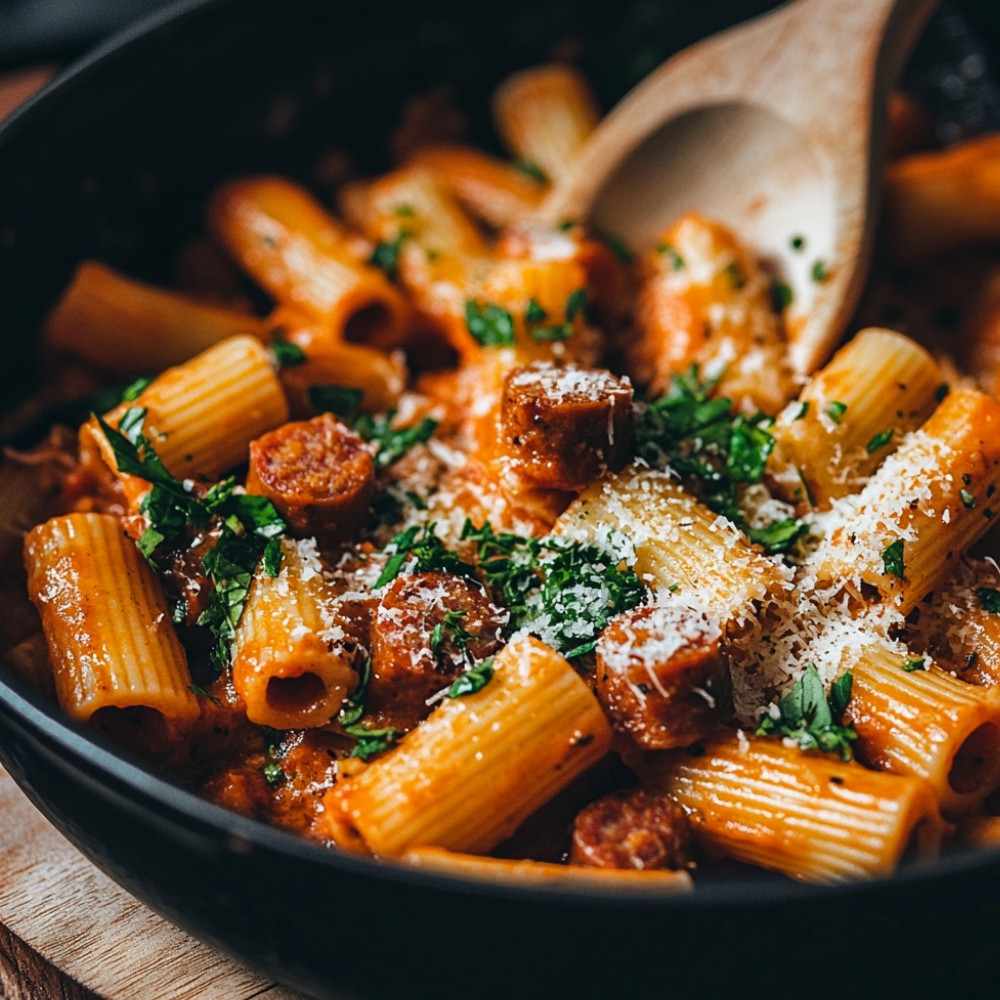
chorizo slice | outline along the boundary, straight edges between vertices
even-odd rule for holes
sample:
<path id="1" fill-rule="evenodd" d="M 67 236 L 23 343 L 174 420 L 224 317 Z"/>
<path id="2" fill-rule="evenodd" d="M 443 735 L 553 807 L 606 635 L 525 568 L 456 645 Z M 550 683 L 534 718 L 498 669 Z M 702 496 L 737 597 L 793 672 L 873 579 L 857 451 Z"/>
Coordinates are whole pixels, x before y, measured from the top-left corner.
<path id="1" fill-rule="evenodd" d="M 599 369 L 540 362 L 513 369 L 505 379 L 501 405 L 501 444 L 512 473 L 532 487 L 566 491 L 582 489 L 605 472 L 621 468 L 630 456 L 633 439 L 633 390 L 629 380 Z"/>
<path id="2" fill-rule="evenodd" d="M 597 640 L 595 686 L 598 697 L 615 726 L 645 749 L 664 749 L 690 745 L 715 730 L 728 712 L 731 699 L 731 682 L 727 660 L 720 650 L 721 629 L 700 611 L 680 604 L 642 606 L 612 618 Z"/>
<path id="3" fill-rule="evenodd" d="M 667 796 L 636 789 L 611 793 L 585 807 L 575 818 L 569 863 L 591 867 L 621 869 L 680 869 L 692 867 L 692 838 L 689 819 L 681 806 Z"/>
<path id="4" fill-rule="evenodd" d="M 412 728 L 431 711 L 426 701 L 472 664 L 487 658 L 500 647 L 507 613 L 496 608 L 478 585 L 458 575 L 432 572 L 400 575 L 386 587 L 373 617 L 371 647 L 371 673 L 366 707 L 380 725 L 402 730 Z"/>
<path id="5" fill-rule="evenodd" d="M 286 520 L 291 534 L 297 537 L 317 537 L 321 542 L 346 541 L 366 524 L 375 487 L 375 470 L 371 450 L 359 436 L 328 413 L 306 421 L 288 423 L 253 441 L 250 446 L 250 463 L 246 484 L 247 492 L 268 497 Z"/>

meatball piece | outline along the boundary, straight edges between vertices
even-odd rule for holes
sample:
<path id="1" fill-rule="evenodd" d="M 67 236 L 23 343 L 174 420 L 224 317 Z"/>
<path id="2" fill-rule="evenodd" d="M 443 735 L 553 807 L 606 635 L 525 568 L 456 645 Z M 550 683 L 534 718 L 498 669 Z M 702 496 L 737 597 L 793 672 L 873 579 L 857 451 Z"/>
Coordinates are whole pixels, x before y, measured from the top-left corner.
<path id="1" fill-rule="evenodd" d="M 247 492 L 268 497 L 286 520 L 291 533 L 298 537 L 316 537 L 324 542 L 347 540 L 366 524 L 374 491 L 374 462 L 370 449 L 361 438 L 330 414 L 323 414 L 310 420 L 286 424 L 253 441 L 250 446 L 250 463 L 246 484 Z"/>
<path id="2" fill-rule="evenodd" d="M 505 379 L 501 408 L 501 441 L 512 472 L 532 487 L 565 491 L 580 490 L 607 471 L 620 468 L 629 458 L 633 434 L 633 389 L 627 378 L 619 378 L 606 371 L 542 362 L 515 369 Z"/>
<path id="3" fill-rule="evenodd" d="M 403 730 L 412 728 L 431 711 L 426 701 L 473 663 L 487 658 L 499 648 L 507 615 L 493 605 L 479 585 L 457 575 L 433 572 L 398 576 L 385 590 L 373 617 L 371 647 L 371 670 L 366 707 L 381 725 Z"/>
<path id="4" fill-rule="evenodd" d="M 596 649 L 596 694 L 616 727 L 645 749 L 665 749 L 689 745 L 715 730 L 730 708 L 731 686 L 728 664 L 720 651 L 721 629 L 699 611 L 678 603 L 640 607 L 613 618 L 598 638 Z"/>
<path id="5" fill-rule="evenodd" d="M 692 867 L 692 841 L 690 824 L 684 810 L 670 797 L 637 790 L 612 793 L 590 804 L 578 814 L 574 823 L 570 863 L 592 867 L 622 869 L 679 869 Z"/>

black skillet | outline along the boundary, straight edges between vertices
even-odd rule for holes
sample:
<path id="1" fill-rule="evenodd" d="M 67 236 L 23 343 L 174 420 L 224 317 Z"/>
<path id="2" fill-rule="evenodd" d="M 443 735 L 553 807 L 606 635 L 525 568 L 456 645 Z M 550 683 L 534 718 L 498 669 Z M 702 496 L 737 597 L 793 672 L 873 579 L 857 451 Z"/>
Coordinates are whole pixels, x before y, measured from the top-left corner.
<path id="1" fill-rule="evenodd" d="M 267 975 L 320 997 L 596 997 L 697 990 L 703 995 L 949 996 L 995 984 L 1000 970 L 1000 854 L 962 853 L 874 884 L 815 889 L 764 876 L 741 875 L 704 882 L 692 896 L 653 901 L 615 892 L 505 889 L 404 871 L 337 855 L 209 804 L 67 723 L 49 705 L 0 669 L 0 760 L 44 813 L 105 871 L 167 918 Z M 136 276 L 166 281 L 173 253 L 201 224 L 202 205 L 214 183 L 232 173 L 279 170 L 313 182 L 315 164 L 332 146 L 350 149 L 365 173 L 386 167 L 385 138 L 405 96 L 437 84 L 449 84 L 471 120 L 473 139 L 488 144 L 487 94 L 505 72 L 546 57 L 557 40 L 573 42 L 606 104 L 671 51 L 773 5 L 751 0 L 697 5 L 639 0 L 589 5 L 561 0 L 509 0 L 502 6 L 450 2 L 345 4 L 310 0 L 183 0 L 87 56 L 0 130 L 0 396 L 7 411 L 37 383 L 34 333 L 80 257 L 99 257 Z M 1000 36 L 993 3 L 943 6 L 914 57 L 907 81 L 942 118 L 944 135 L 1000 126 L 1000 102 L 990 62 Z"/>

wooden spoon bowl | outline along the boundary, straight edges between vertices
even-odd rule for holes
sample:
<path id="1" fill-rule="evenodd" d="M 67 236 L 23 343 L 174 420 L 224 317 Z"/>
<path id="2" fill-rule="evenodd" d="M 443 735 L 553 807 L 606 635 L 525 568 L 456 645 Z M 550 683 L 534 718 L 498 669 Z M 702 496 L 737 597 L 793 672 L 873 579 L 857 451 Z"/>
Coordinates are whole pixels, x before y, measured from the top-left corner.
<path id="1" fill-rule="evenodd" d="M 936 0 L 796 0 L 767 15 L 710 38 L 674 56 L 642 82 L 613 109 L 589 139 L 573 172 L 554 188 L 542 209 L 546 220 L 585 219 L 637 250 L 654 244 L 659 234 L 681 214 L 695 210 L 729 225 L 778 271 L 793 293 L 788 313 L 791 363 L 797 373 L 810 373 L 832 353 L 854 310 L 867 275 L 880 186 L 888 95 Z"/>

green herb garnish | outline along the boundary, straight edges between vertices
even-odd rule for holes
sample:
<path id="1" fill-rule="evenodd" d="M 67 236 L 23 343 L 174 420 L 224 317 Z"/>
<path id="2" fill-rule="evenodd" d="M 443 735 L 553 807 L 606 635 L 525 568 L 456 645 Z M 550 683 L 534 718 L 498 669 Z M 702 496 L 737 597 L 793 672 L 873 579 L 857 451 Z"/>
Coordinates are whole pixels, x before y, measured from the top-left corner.
<path id="1" fill-rule="evenodd" d="M 664 256 L 669 260 L 672 270 L 676 271 L 684 268 L 684 259 L 671 244 L 662 243 L 657 246 L 657 252 Z"/>
<path id="2" fill-rule="evenodd" d="M 900 667 L 905 672 L 909 673 L 924 669 L 925 665 L 925 658 L 907 658 Z"/>
<path id="3" fill-rule="evenodd" d="M 504 532 L 495 534 L 488 522 L 478 529 L 467 520 L 461 538 L 477 543 L 477 565 L 487 584 L 510 611 L 508 628 L 513 631 L 523 627 L 570 659 L 593 651 L 598 634 L 611 617 L 646 601 L 648 589 L 635 572 L 599 547 L 555 536 L 530 538 Z"/>
<path id="4" fill-rule="evenodd" d="M 339 384 L 317 384 L 308 386 L 306 390 L 307 402 L 312 408 L 321 413 L 328 412 L 345 421 L 350 421 L 356 414 L 364 396 L 364 391 L 356 387 Z"/>
<path id="5" fill-rule="evenodd" d="M 468 331 L 479 344 L 485 347 L 506 347 L 513 346 L 515 342 L 514 321 L 510 312 L 494 304 L 481 305 L 472 299 L 465 302 L 465 318 Z"/>
<path id="6" fill-rule="evenodd" d="M 840 425 L 842 417 L 848 408 L 847 404 L 839 401 L 831 401 L 826 409 L 826 414 L 836 425 Z"/>
<path id="7" fill-rule="evenodd" d="M 901 579 L 905 579 L 904 550 L 904 542 L 902 538 L 898 538 L 883 550 L 882 555 L 885 575 L 893 575 Z"/>
<path id="8" fill-rule="evenodd" d="M 426 415 L 414 424 L 401 428 L 393 428 L 392 423 L 396 412 L 392 410 L 375 418 L 365 413 L 358 414 L 353 421 L 353 429 L 366 441 L 376 446 L 375 462 L 381 467 L 387 467 L 395 463 L 413 447 L 430 439 L 438 425 L 438 420 Z"/>
<path id="9" fill-rule="evenodd" d="M 775 312 L 783 312 L 789 308 L 793 301 L 794 297 L 793 291 L 787 283 L 778 280 L 774 280 L 770 287 L 772 306 Z"/>
<path id="10" fill-rule="evenodd" d="M 734 413 L 731 399 L 712 395 L 717 381 L 702 381 L 695 366 L 687 375 L 674 375 L 667 394 L 652 402 L 639 406 L 635 434 L 635 456 L 654 468 L 670 468 L 711 509 L 728 518 L 770 552 L 785 552 L 808 531 L 805 522 L 785 518 L 771 525 L 750 529 L 739 505 L 740 487 L 761 482 L 775 440 L 768 430 L 774 421 L 761 413 L 751 416 Z"/>
<path id="11" fill-rule="evenodd" d="M 282 339 L 275 339 L 270 345 L 270 351 L 280 369 L 301 364 L 307 361 L 306 352 L 296 344 Z"/>
<path id="12" fill-rule="evenodd" d="M 390 728 L 369 728 L 360 724 L 360 720 L 364 715 L 371 675 L 370 659 L 366 657 L 361 662 L 358 685 L 342 707 L 337 717 L 337 723 L 345 734 L 354 737 L 357 741 L 350 755 L 366 761 L 390 748 L 401 735 L 400 731 Z"/>
<path id="13" fill-rule="evenodd" d="M 471 667 L 456 678 L 447 691 L 447 697 L 456 698 L 477 692 L 483 688 L 494 677 L 493 657 L 490 657 Z"/>
<path id="14" fill-rule="evenodd" d="M 828 701 L 815 663 L 810 662 L 788 693 L 777 704 L 778 717 L 765 716 L 755 734 L 762 736 L 778 735 L 795 740 L 802 750 L 818 749 L 824 752 L 837 753 L 844 762 L 853 759 L 853 744 L 858 737 L 853 728 L 834 722 L 842 716 L 849 700 L 853 678 L 850 671 L 842 675 L 832 684 Z"/>
<path id="15" fill-rule="evenodd" d="M 520 160 L 513 161 L 513 166 L 522 173 L 526 175 L 540 184 L 544 184 L 548 183 L 548 178 L 542 169 L 536 164 L 531 162 Z"/>
<path id="16" fill-rule="evenodd" d="M 989 613 L 1000 613 L 1000 590 L 993 588 L 982 587 L 977 588 L 975 592 L 982 608 Z"/>
<path id="17" fill-rule="evenodd" d="M 893 429 L 886 429 L 875 434 L 869 441 L 866 447 L 868 454 L 872 454 L 890 442 L 893 436 Z"/>
<path id="18" fill-rule="evenodd" d="M 125 412 L 116 431 L 101 416 L 96 418 L 114 453 L 120 471 L 149 480 L 151 487 L 138 508 L 147 518 L 148 526 L 138 540 L 139 549 L 155 569 L 154 554 L 162 544 L 178 542 L 189 528 L 204 529 L 213 528 L 217 536 L 215 544 L 202 559 L 202 568 L 212 584 L 208 605 L 195 623 L 208 628 L 217 639 L 211 660 L 219 672 L 229 663 L 229 647 L 244 607 L 251 580 L 261 562 L 272 577 L 280 571 L 280 538 L 287 526 L 269 499 L 236 492 L 233 476 L 211 487 L 202 498 L 195 495 L 191 484 L 177 481 L 165 468 L 142 430 L 146 410 L 134 407 Z"/>
<path id="19" fill-rule="evenodd" d="M 394 537 L 383 550 L 391 556 L 372 588 L 377 590 L 389 583 L 401 573 L 418 573 L 435 571 L 455 574 L 478 582 L 475 567 L 464 561 L 454 552 L 448 549 L 436 532 L 436 525 L 432 523 L 424 525 L 412 525 Z"/>

